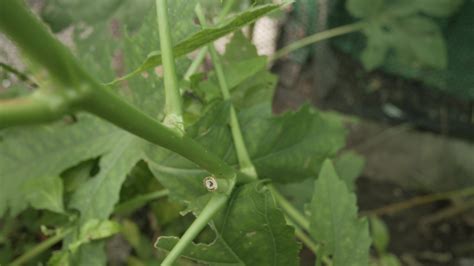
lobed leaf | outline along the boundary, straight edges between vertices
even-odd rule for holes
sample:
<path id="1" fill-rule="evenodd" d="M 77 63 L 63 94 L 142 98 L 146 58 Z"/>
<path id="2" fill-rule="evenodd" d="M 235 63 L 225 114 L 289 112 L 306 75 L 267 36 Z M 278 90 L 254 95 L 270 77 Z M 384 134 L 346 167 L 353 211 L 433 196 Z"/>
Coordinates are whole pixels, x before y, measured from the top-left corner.
<path id="1" fill-rule="evenodd" d="M 369 265 L 369 250 L 371 242 L 367 220 L 365 218 L 359 219 L 357 213 L 356 198 L 354 194 L 349 191 L 343 181 L 340 180 L 333 165 L 330 160 L 326 160 L 323 165 L 319 177 L 315 183 L 315 187 L 313 197 L 309 206 L 309 210 L 311 214 L 310 227 L 310 235 L 321 244 L 321 249 L 317 256 L 331 256 L 333 261 L 333 266 L 342 266 L 346 265 L 363 266 Z"/>
<path id="2" fill-rule="evenodd" d="M 111 149 L 116 132 L 110 125 L 102 123 L 99 119 L 88 116 L 81 116 L 78 122 L 71 125 L 60 123 L 52 125 L 8 129 L 1 132 L 0 151 L 0 195 L 0 216 L 3 216 L 9 209 L 12 216 L 17 214 L 27 207 L 28 199 L 18 192 L 28 181 L 38 178 L 57 176 L 66 169 L 88 159 L 97 157 Z"/>
<path id="3" fill-rule="evenodd" d="M 293 229 L 287 225 L 282 212 L 278 210 L 270 192 L 259 182 L 254 182 L 239 187 L 233 193 L 226 208 L 217 214 L 211 223 L 211 227 L 217 236 L 211 244 L 192 244 L 183 252 L 183 256 L 197 262 L 212 265 L 298 265 L 298 252 L 300 247 L 294 238 Z M 178 241 L 178 237 L 159 237 L 156 246 L 165 250 L 170 250 Z"/>

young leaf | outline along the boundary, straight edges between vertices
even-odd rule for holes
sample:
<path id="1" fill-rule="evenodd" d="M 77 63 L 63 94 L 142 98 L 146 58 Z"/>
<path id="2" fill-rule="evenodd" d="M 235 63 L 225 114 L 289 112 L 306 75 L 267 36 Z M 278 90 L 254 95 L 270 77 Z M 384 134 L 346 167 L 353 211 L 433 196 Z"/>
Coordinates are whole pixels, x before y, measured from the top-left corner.
<path id="1" fill-rule="evenodd" d="M 63 194 L 63 182 L 61 178 L 57 176 L 45 176 L 43 177 L 29 179 L 23 186 L 22 193 L 31 206 L 36 209 L 44 209 L 59 213 L 64 213 Z"/>
<path id="2" fill-rule="evenodd" d="M 358 219 L 357 214 L 356 198 L 354 194 L 349 192 L 344 182 L 340 180 L 330 160 L 325 160 L 318 179 L 315 183 L 315 188 L 312 200 L 309 207 L 311 215 L 310 235 L 321 244 L 321 251 L 316 255 L 321 256 L 332 256 L 334 266 L 342 266 L 346 265 L 363 266 L 369 265 L 369 249 L 371 242 L 367 219 Z"/>
<path id="3" fill-rule="evenodd" d="M 184 251 L 183 256 L 201 263 L 212 265 L 220 265 L 224 264 L 233 265 L 298 265 L 298 255 L 299 245 L 295 242 L 293 229 L 287 225 L 281 211 L 277 209 L 271 194 L 260 182 L 254 182 L 238 188 L 233 193 L 227 207 L 217 214 L 211 225 L 216 235 L 215 240 L 209 244 L 192 244 Z M 159 237 L 156 246 L 165 250 L 169 250 L 178 242 L 178 237 Z"/>

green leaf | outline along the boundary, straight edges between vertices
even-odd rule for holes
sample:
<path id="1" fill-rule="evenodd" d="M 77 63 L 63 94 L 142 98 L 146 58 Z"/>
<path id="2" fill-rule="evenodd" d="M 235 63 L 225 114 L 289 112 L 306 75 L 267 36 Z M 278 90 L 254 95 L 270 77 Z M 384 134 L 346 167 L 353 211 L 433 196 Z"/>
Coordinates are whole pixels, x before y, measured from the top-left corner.
<path id="1" fill-rule="evenodd" d="M 299 246 L 294 238 L 294 230 L 287 225 L 281 211 L 277 209 L 271 194 L 259 181 L 238 187 L 232 194 L 227 207 L 216 215 L 211 223 L 211 227 L 217 236 L 211 244 L 192 244 L 184 251 L 183 256 L 200 263 L 215 265 L 298 265 L 298 256 Z M 165 250 L 169 250 L 178 242 L 178 237 L 159 237 L 156 246 Z"/>
<path id="2" fill-rule="evenodd" d="M 18 128 L 13 128 L 1 131 L 0 152 L 0 201 L 0 216 L 4 215 L 9 208 L 11 215 L 15 215 L 25 209 L 28 203 L 26 197 L 18 192 L 27 181 L 37 178 L 57 176 L 66 169 L 77 164 L 82 161 L 99 156 L 109 150 L 114 141 L 116 133 L 111 126 L 102 122 L 98 119 L 88 116 L 80 116 L 79 121 L 71 125 L 57 123 L 52 125 Z"/>
<path id="3" fill-rule="evenodd" d="M 70 261 L 69 252 L 65 250 L 60 250 L 62 251 L 54 251 L 49 259 L 47 263 L 48 266 L 70 266 Z"/>
<path id="4" fill-rule="evenodd" d="M 57 176 L 46 176 L 44 177 L 34 178 L 27 181 L 24 185 L 21 193 L 26 197 L 26 199 L 33 208 L 38 209 L 44 209 L 60 213 L 64 213 L 63 194 L 63 183 L 61 178 Z"/>
<path id="5" fill-rule="evenodd" d="M 328 116 L 305 104 L 297 111 L 291 111 L 278 116 L 261 117 L 260 115 L 270 111 L 268 107 L 260 106 L 242 111 L 239 115 L 239 120 L 245 130 L 243 134 L 250 155 L 260 178 L 268 178 L 280 183 L 297 182 L 317 175 L 324 160 L 335 156 L 337 151 L 345 144 L 345 131 L 340 120 Z"/>
<path id="6" fill-rule="evenodd" d="M 382 8 L 384 4 L 384 0 L 347 0 L 346 3 L 346 8 L 349 12 L 349 13 L 355 17 L 360 18 L 365 18 L 373 16 L 377 14 Z"/>
<path id="7" fill-rule="evenodd" d="M 369 249 L 371 242 L 367 220 L 365 218 L 359 219 L 357 213 L 356 198 L 354 194 L 349 191 L 343 181 L 339 179 L 335 170 L 330 160 L 326 160 L 322 168 L 318 179 L 315 183 L 315 188 L 312 200 L 309 207 L 309 211 L 311 212 L 310 231 L 311 236 L 321 244 L 321 250 L 318 256 L 332 256 L 333 266 L 345 266 L 343 265 L 365 266 L 369 265 Z"/>
<path id="8" fill-rule="evenodd" d="M 463 0 L 416 0 L 415 3 L 419 10 L 428 15 L 436 17 L 447 17 L 451 16 L 454 12 L 458 10 L 461 5 L 463 4 Z"/>
<path id="9" fill-rule="evenodd" d="M 398 258 L 392 254 L 384 254 L 379 260 L 379 265 L 382 266 L 400 266 L 402 265 Z"/>
<path id="10" fill-rule="evenodd" d="M 144 148 L 144 141 L 123 131 L 121 135 L 115 138 L 113 148 L 100 159 L 100 172 L 94 177 L 82 185 L 76 190 L 71 199 L 69 204 L 69 208 L 73 208 L 79 210 L 81 214 L 80 219 L 83 223 L 91 219 L 107 219 L 112 212 L 115 204 L 118 202 L 121 188 L 126 176 L 137 162 L 141 159 Z"/>
<path id="11" fill-rule="evenodd" d="M 343 180 L 350 191 L 354 191 L 355 179 L 361 175 L 364 169 L 365 165 L 365 161 L 364 157 L 352 151 L 348 151 L 340 155 L 335 159 L 334 166 L 339 177 Z"/>
<path id="12" fill-rule="evenodd" d="M 86 243 L 90 243 L 92 241 L 107 238 L 111 236 L 120 232 L 120 225 L 115 222 L 107 220 L 101 221 L 95 219 L 91 219 L 80 227 L 79 233 L 76 237 L 75 241 L 68 245 L 68 249 L 72 252 L 75 253 L 80 246 Z"/>
<path id="13" fill-rule="evenodd" d="M 270 4 L 272 5 L 264 5 L 255 7 L 239 14 L 229 21 L 218 27 L 204 29 L 192 35 L 174 46 L 173 51 L 176 58 L 180 57 L 189 53 L 204 45 L 216 40 L 221 37 L 239 29 L 248 24 L 256 20 L 262 16 L 283 6 L 281 5 Z M 137 74 L 161 64 L 161 53 L 158 51 L 154 51 L 149 54 L 144 62 L 136 69 L 130 73 L 110 83 L 114 84 L 121 80 L 127 79 Z"/>
<path id="14" fill-rule="evenodd" d="M 388 229 L 384 221 L 379 218 L 375 216 L 371 216 L 373 217 L 370 217 L 370 228 L 371 234 L 373 241 L 374 246 L 378 253 L 378 254 L 382 254 L 386 253 L 386 250 L 390 240 L 390 237 Z"/>
<path id="15" fill-rule="evenodd" d="M 364 30 L 364 33 L 368 36 L 367 45 L 363 51 L 361 55 L 361 60 L 366 70 L 370 71 L 375 69 L 383 64 L 389 50 L 390 45 L 387 41 L 387 32 L 383 28 L 378 25 L 373 25 Z"/>
<path id="16" fill-rule="evenodd" d="M 398 39 L 397 41 L 398 47 L 402 47 L 404 45 L 408 45 L 408 48 L 412 51 L 414 56 L 420 64 L 437 69 L 444 69 L 447 65 L 447 53 L 445 41 L 438 25 L 433 20 L 420 16 L 414 16 L 400 21 L 399 25 L 396 27 Z"/>

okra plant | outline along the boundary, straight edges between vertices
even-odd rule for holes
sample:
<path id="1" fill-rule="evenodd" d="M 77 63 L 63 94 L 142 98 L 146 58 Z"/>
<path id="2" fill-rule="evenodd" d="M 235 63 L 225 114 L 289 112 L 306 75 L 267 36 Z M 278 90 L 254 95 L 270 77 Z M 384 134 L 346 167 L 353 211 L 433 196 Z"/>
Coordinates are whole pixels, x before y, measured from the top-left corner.
<path id="1" fill-rule="evenodd" d="M 190 263 L 218 265 L 297 265 L 303 244 L 316 255 L 316 265 L 368 265 L 370 241 L 367 219 L 358 217 L 355 196 L 352 190 L 355 175 L 351 153 L 338 154 L 345 141 L 345 132 L 341 119 L 336 115 L 318 111 L 309 105 L 278 115 L 272 114 L 272 100 L 277 79 L 268 69 L 268 58 L 258 55 L 255 48 L 241 30 L 257 19 L 292 3 L 272 4 L 255 2 L 243 11 L 235 12 L 241 1 L 158 0 L 154 1 L 98 1 L 71 2 L 76 8 L 63 13 L 53 9 L 47 11 L 58 15 L 68 23 L 72 22 L 74 44 L 71 50 L 58 41 L 45 24 L 19 0 L 1 0 L 0 5 L 0 29 L 20 50 L 28 69 L 28 77 L 37 87 L 0 100 L 0 213 L 5 225 L 29 209 L 38 210 L 50 218 L 42 227 L 47 239 L 36 245 L 23 248 L 24 254 L 10 254 L 9 264 L 20 265 L 45 260 L 48 265 L 105 265 L 107 260 L 104 248 L 107 238 L 122 233 L 134 250 L 134 257 L 147 259 L 128 259 L 129 265 L 175 265 Z M 147 246 L 154 246 L 160 251 L 156 257 L 145 254 L 138 239 L 129 236 L 130 222 L 122 215 L 128 209 L 134 209 L 163 196 L 186 207 L 181 214 L 193 213 L 195 219 L 180 237 L 161 235 Z M 137 181 L 140 171 L 149 173 L 160 182 L 147 193 L 126 193 L 127 183 Z M 291 192 L 290 185 L 309 181 L 313 192 L 304 206 L 289 200 L 300 196 Z M 232 37 L 223 54 L 217 52 L 213 41 L 230 33 Z M 200 242 L 205 232 L 212 232 L 210 241 Z M 217 15 L 209 6 L 223 6 Z M 107 16 L 99 11 L 105 9 L 115 11 Z M 86 2 L 94 7 L 84 12 Z M 8 226 L 1 234 L 8 237 Z M 210 63 L 203 63 L 209 53 Z"/>

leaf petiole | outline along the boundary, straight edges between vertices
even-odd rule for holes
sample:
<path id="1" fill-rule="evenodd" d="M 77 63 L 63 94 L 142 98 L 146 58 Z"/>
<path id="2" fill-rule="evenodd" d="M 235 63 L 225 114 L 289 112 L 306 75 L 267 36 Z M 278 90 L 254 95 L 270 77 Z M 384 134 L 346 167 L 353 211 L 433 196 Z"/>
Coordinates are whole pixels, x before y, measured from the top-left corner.
<path id="1" fill-rule="evenodd" d="M 220 210 L 225 206 L 229 196 L 222 193 L 215 193 L 204 208 L 184 234 L 172 249 L 165 259 L 162 263 L 163 266 L 174 265 L 174 263 L 184 250 L 206 226 L 216 213 Z"/>

